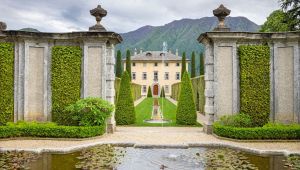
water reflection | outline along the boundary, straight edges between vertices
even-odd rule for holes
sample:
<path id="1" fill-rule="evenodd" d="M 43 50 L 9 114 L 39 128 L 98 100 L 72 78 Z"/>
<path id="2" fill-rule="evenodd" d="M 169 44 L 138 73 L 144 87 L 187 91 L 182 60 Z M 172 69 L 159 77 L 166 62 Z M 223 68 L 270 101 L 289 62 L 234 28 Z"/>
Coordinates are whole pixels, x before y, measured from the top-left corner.
<path id="1" fill-rule="evenodd" d="M 23 156 L 30 159 L 20 162 L 26 162 L 29 168 L 35 170 L 52 170 L 93 169 L 107 169 L 130 170 L 155 170 L 159 169 L 186 170 L 192 170 L 229 169 L 253 169 L 272 170 L 299 169 L 300 163 L 300 157 L 298 156 L 289 157 L 288 159 L 282 156 L 263 156 L 255 155 L 235 150 L 224 148 L 207 148 L 203 147 L 199 148 L 181 149 L 149 149 L 113 147 L 109 145 L 103 145 L 69 154 L 54 154 L 44 153 L 46 154 L 31 156 L 23 153 Z M 13 159 L 15 158 L 1 155 L 1 161 L 7 162 L 7 161 L 11 162 L 10 165 L 14 165 L 13 161 L 25 159 Z M 9 168 L 7 167 L 3 169 L 18 169 L 16 168 Z M 25 169 L 24 167 L 19 169 Z"/>

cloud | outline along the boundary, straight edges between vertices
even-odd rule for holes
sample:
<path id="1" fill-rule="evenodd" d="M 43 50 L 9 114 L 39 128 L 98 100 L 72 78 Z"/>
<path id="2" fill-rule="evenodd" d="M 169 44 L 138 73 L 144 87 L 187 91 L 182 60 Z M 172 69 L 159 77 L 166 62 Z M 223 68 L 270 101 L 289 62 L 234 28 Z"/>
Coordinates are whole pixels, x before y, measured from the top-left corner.
<path id="1" fill-rule="evenodd" d="M 108 15 L 103 19 L 102 23 L 107 29 L 121 33 L 134 30 L 145 25 L 152 25 L 154 26 L 163 25 L 172 21 L 184 18 L 190 18 L 194 19 L 212 15 L 212 10 L 222 3 L 232 11 L 231 16 L 244 16 L 258 24 L 263 24 L 269 14 L 274 10 L 279 8 L 278 0 L 253 0 L 249 1 L 243 0 L 228 0 L 224 1 L 218 0 L 187 0 L 183 1 L 165 0 L 106 0 L 102 0 L 100 5 L 108 11 Z M 60 32 L 81 31 L 88 30 L 89 27 L 95 24 L 95 18 L 89 15 L 89 10 L 97 6 L 99 2 L 98 0 L 38 0 L 26 0 L 26 2 L 23 0 L 1 0 L 0 13 L 0 20 L 6 22 L 9 29 L 19 29 L 27 27 L 32 27 L 44 32 Z"/>

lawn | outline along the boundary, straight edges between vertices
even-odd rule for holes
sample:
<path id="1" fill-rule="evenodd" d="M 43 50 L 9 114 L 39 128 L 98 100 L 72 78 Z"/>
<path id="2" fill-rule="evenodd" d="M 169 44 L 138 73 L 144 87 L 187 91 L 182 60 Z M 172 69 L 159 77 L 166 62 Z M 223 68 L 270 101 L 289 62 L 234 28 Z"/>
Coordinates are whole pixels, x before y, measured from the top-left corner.
<path id="1" fill-rule="evenodd" d="M 162 124 L 145 123 L 144 120 L 148 120 L 151 119 L 152 110 L 153 100 L 152 98 L 147 98 L 135 107 L 136 113 L 136 123 L 131 126 L 182 126 L 176 124 L 176 105 L 175 105 L 168 100 L 166 99 L 160 98 L 159 100 L 161 108 L 162 113 L 163 111 L 164 119 L 169 120 L 171 120 L 171 122 Z"/>

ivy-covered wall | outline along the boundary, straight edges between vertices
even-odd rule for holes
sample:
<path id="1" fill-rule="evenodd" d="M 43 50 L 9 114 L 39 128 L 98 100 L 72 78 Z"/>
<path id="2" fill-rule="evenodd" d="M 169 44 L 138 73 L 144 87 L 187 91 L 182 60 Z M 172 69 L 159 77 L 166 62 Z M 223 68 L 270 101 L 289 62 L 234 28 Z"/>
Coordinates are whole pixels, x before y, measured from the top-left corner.
<path id="1" fill-rule="evenodd" d="M 11 43 L 0 43 L 0 125 L 5 125 L 8 121 L 13 121 L 14 103 L 14 45 Z"/>
<path id="2" fill-rule="evenodd" d="M 53 121 L 63 125 L 71 125 L 73 120 L 70 120 L 70 117 L 67 112 L 64 112 L 65 107 L 76 102 L 76 101 L 80 99 L 81 85 L 81 70 L 82 54 L 82 50 L 80 47 L 72 46 L 56 46 L 52 48 L 51 76 L 52 98 L 52 119 Z"/>
<path id="3" fill-rule="evenodd" d="M 270 49 L 268 46 L 258 45 L 243 45 L 238 48 L 238 52 L 240 63 L 240 109 L 242 113 L 249 114 L 252 118 L 256 126 L 261 126 L 265 124 L 269 120 L 270 108 Z"/>
<path id="4" fill-rule="evenodd" d="M 198 77 L 192 78 L 191 80 L 193 88 L 194 101 L 195 101 L 196 106 L 197 110 L 201 113 L 204 113 L 205 97 L 204 93 L 205 87 L 205 85 L 204 76 L 200 76 Z M 180 91 L 179 91 L 181 82 L 172 85 L 172 89 L 171 98 L 178 100 L 179 99 L 179 95 Z"/>

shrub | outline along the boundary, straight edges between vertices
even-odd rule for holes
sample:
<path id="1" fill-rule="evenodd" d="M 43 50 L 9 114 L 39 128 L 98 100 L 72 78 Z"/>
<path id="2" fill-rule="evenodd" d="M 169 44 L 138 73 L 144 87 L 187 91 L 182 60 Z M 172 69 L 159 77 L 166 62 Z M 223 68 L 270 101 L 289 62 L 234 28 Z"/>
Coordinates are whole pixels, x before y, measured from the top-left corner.
<path id="1" fill-rule="evenodd" d="M 105 133 L 105 126 L 91 126 L 87 127 L 69 126 L 59 126 L 54 123 L 43 123 L 29 122 L 20 122 L 16 124 L 12 123 L 8 123 L 7 126 L 1 126 L 0 129 L 0 138 L 21 137 L 41 137 L 62 138 L 81 138 L 92 137 L 101 135 Z"/>
<path id="2" fill-rule="evenodd" d="M 221 125 L 235 127 L 253 127 L 253 123 L 251 119 L 250 115 L 245 114 L 243 113 L 239 113 L 241 114 L 226 116 L 224 116 L 220 118 L 219 122 Z"/>
<path id="3" fill-rule="evenodd" d="M 240 61 L 240 98 L 241 112 L 248 114 L 252 117 L 253 122 L 255 126 L 262 126 L 267 123 L 269 119 L 270 107 L 270 50 L 268 46 L 258 45 L 243 45 L 238 48 L 238 52 Z"/>
<path id="4" fill-rule="evenodd" d="M 126 53 L 126 71 L 128 72 L 130 79 L 131 82 L 131 73 L 132 75 L 131 70 L 131 57 L 130 50 L 127 50 Z"/>
<path id="5" fill-rule="evenodd" d="M 129 75 L 127 71 L 125 71 L 122 76 L 119 93 L 117 100 L 115 116 L 116 120 L 116 123 L 119 125 L 127 125 L 135 123 L 135 112 L 134 103 L 132 97 L 130 81 L 130 79 Z"/>
<path id="6" fill-rule="evenodd" d="M 116 77 L 120 78 L 122 74 L 122 57 L 121 52 L 119 49 L 117 52 L 116 68 Z"/>
<path id="7" fill-rule="evenodd" d="M 69 113 L 69 114 L 76 123 L 77 126 L 101 126 L 105 124 L 105 121 L 110 115 L 113 112 L 114 106 L 108 102 L 99 98 L 85 98 L 87 99 L 82 99 L 71 105 L 66 108 L 67 113 Z"/>
<path id="8" fill-rule="evenodd" d="M 186 125 L 195 125 L 196 123 L 197 116 L 196 113 L 195 105 L 192 88 L 191 81 L 187 72 L 185 71 L 182 78 L 180 93 L 179 99 L 177 107 L 176 116 L 176 122 L 177 124 Z"/>
<path id="9" fill-rule="evenodd" d="M 182 80 L 183 75 L 186 70 L 186 54 L 184 51 L 182 57 L 182 61 L 181 66 L 182 64 L 181 69 L 181 77 L 182 75 L 181 80 Z"/>
<path id="10" fill-rule="evenodd" d="M 81 65 L 82 51 L 80 47 L 62 46 L 57 46 L 52 48 L 51 78 L 52 96 L 52 117 L 53 121 L 59 124 L 64 125 L 72 125 L 73 123 L 71 116 L 64 112 L 66 106 L 74 103 L 80 99 L 81 81 Z"/>
<path id="11" fill-rule="evenodd" d="M 0 126 L 5 124 L 9 121 L 13 121 L 14 103 L 14 45 L 10 43 L 0 43 Z"/>
<path id="12" fill-rule="evenodd" d="M 163 98 L 165 97 L 165 94 L 164 87 L 162 87 L 160 97 Z"/>
<path id="13" fill-rule="evenodd" d="M 196 64 L 195 57 L 195 53 L 193 50 L 191 60 L 191 78 L 197 77 L 196 76 Z"/>
<path id="14" fill-rule="evenodd" d="M 262 127 L 246 128 L 227 126 L 220 124 L 220 122 L 215 122 L 213 125 L 213 131 L 216 135 L 224 137 L 236 139 L 251 140 L 273 139 L 284 140 L 300 139 L 300 125 L 293 125 L 289 126 L 289 125 L 268 124 Z"/>
<path id="15" fill-rule="evenodd" d="M 150 85 L 148 88 L 147 97 L 152 98 L 152 91 Z"/>

